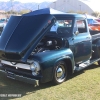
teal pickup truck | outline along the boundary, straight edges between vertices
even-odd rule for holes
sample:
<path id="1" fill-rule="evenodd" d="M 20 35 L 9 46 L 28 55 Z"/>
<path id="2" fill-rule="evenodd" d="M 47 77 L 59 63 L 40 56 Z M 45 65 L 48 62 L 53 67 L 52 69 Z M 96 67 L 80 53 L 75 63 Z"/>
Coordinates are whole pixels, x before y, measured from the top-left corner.
<path id="1" fill-rule="evenodd" d="M 8 78 L 15 79 L 20 81 L 27 82 L 32 84 L 39 85 L 39 83 L 45 83 L 51 81 L 55 84 L 59 84 L 63 82 L 67 79 L 68 75 L 70 75 L 87 67 L 97 61 L 100 66 L 100 32 L 96 33 L 90 32 L 88 26 L 86 16 L 79 14 L 69 14 L 57 11 L 47 8 L 45 8 L 28 13 L 21 16 L 12 16 L 9 20 L 9 21 L 2 34 L 0 40 L 0 57 L 2 65 L 0 68 L 1 71 L 5 73 Z"/>

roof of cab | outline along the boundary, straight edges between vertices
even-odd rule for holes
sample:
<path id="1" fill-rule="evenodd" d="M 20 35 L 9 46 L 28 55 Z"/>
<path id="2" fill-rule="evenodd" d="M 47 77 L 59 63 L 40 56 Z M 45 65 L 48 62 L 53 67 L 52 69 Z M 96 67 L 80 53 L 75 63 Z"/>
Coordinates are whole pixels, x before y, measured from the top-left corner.
<path id="1" fill-rule="evenodd" d="M 32 16 L 42 14 L 49 14 L 59 17 L 57 16 L 61 16 L 65 17 L 63 16 L 68 17 L 85 17 L 85 15 L 74 13 L 67 13 L 63 12 L 50 8 L 43 8 L 45 9 L 41 9 L 30 12 L 22 15 L 23 16 Z"/>
<path id="2" fill-rule="evenodd" d="M 81 14 L 73 13 L 68 13 L 64 14 L 52 14 L 56 17 L 65 17 L 74 18 L 79 17 L 86 18 L 86 16 Z"/>

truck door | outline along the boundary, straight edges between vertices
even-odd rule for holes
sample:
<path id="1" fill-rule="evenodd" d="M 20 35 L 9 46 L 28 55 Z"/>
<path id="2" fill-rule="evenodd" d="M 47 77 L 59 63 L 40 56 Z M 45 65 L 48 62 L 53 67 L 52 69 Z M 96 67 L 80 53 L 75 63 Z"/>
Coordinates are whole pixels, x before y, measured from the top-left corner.
<path id="1" fill-rule="evenodd" d="M 74 45 L 74 55 L 75 63 L 80 63 L 85 61 L 91 58 L 92 43 L 91 35 L 90 34 L 88 29 L 87 22 L 85 19 L 76 19 L 75 22 L 74 29 L 74 33 L 73 31 L 74 35 L 74 39 L 73 37 Z"/>

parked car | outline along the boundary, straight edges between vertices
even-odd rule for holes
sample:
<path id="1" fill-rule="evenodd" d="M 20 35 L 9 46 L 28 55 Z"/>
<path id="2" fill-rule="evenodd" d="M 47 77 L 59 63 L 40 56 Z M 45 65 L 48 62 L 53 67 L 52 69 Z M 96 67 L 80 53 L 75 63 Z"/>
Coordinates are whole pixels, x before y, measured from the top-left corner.
<path id="1" fill-rule="evenodd" d="M 8 21 L 8 19 L 4 18 L 2 19 L 0 19 L 0 34 L 1 34 L 6 25 Z"/>
<path id="2" fill-rule="evenodd" d="M 68 77 L 68 76 L 89 66 L 95 62 L 98 62 L 99 66 L 100 64 L 100 33 L 92 34 L 93 33 L 90 34 L 86 16 L 79 14 L 69 14 L 60 12 L 53 10 L 52 14 L 52 9 L 46 8 L 45 8 L 28 13 L 21 16 L 12 16 L 9 21 L 0 39 L 0 51 L 0 56 L 1 62 L 4 66 L 0 67 L 1 71 L 6 73 L 7 78 L 15 79 L 20 81 L 27 82 L 32 84 L 39 85 L 39 83 L 45 83 L 51 81 L 55 84 L 59 84 L 65 81 Z"/>
<path id="3" fill-rule="evenodd" d="M 88 23 L 90 30 L 96 31 L 100 31 L 100 23 L 98 19 L 99 18 L 94 17 L 90 15 L 86 15 Z"/>
<path id="4" fill-rule="evenodd" d="M 95 20 L 99 22 L 100 22 L 100 21 L 99 17 L 98 19 Z"/>
<path id="5" fill-rule="evenodd" d="M 93 30 L 100 31 L 100 23 L 94 19 L 87 19 L 88 23 L 89 26 L 91 30 Z"/>

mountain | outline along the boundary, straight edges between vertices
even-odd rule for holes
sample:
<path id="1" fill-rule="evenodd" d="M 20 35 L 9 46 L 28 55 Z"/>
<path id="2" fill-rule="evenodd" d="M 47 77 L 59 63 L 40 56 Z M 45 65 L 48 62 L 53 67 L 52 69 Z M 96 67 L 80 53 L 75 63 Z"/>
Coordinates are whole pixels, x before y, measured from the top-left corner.
<path id="1" fill-rule="evenodd" d="M 39 9 L 48 7 L 51 2 L 47 2 L 37 3 L 33 2 L 27 3 L 23 3 L 16 1 L 12 2 L 12 4 L 9 0 L 8 2 L 0 2 L 0 10 L 2 10 L 9 11 L 13 9 L 15 11 L 19 11 L 28 9 L 29 10 L 33 10 L 31 11 L 36 10 L 37 10 L 39 6 Z"/>

